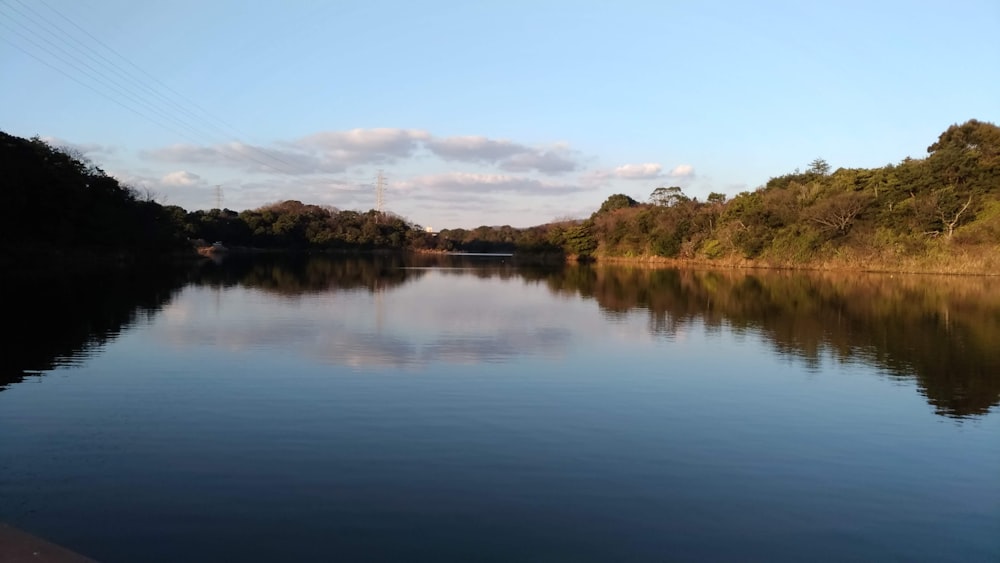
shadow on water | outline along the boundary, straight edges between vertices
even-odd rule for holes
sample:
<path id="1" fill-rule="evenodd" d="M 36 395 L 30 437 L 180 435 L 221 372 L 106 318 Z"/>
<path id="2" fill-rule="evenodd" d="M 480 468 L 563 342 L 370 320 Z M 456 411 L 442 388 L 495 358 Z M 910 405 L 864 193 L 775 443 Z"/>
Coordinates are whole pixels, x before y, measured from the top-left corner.
<path id="1" fill-rule="evenodd" d="M 525 264 L 511 257 L 421 255 L 349 256 L 262 256 L 228 258 L 222 264 L 204 263 L 196 270 L 145 271 L 81 279 L 54 279 L 13 288 L 10 295 L 31 305 L 31 314 L 22 319 L 9 343 L 0 377 L 0 389 L 25 378 L 87 358 L 123 330 L 156 314 L 187 283 L 220 287 L 243 287 L 286 296 L 335 291 L 388 291 L 419 279 L 432 268 L 446 275 L 525 280 L 544 284 L 554 293 L 593 299 L 608 316 L 646 312 L 649 332 L 668 338 L 689 330 L 751 332 L 761 335 L 778 353 L 803 358 L 808 365 L 817 365 L 825 356 L 875 367 L 890 377 L 914 381 L 938 414 L 956 418 L 983 415 L 1000 403 L 1000 279 L 979 277 L 905 276 L 757 271 L 715 271 Z"/>
<path id="2" fill-rule="evenodd" d="M 71 366 L 96 353 L 107 343 L 129 327 L 149 319 L 165 306 L 190 279 L 190 269 L 165 266 L 126 271 L 114 269 L 100 274 L 65 276 L 48 275 L 29 279 L 9 280 L 8 298 L 19 303 L 18 312 L 7 320 L 15 325 L 7 333 L 5 345 L 6 352 L 0 361 L 0 390 L 31 376 L 60 367 Z"/>

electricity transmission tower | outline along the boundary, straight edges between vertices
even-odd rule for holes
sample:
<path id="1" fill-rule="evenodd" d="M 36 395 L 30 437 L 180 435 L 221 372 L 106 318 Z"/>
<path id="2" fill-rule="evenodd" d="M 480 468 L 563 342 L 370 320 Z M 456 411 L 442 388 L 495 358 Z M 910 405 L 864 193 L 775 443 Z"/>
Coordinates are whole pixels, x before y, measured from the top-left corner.
<path id="1" fill-rule="evenodd" d="M 380 168 L 376 180 L 376 210 L 380 215 L 383 212 L 384 196 L 385 178 L 382 170 Z"/>
<path id="2" fill-rule="evenodd" d="M 223 193 L 221 185 L 215 185 L 215 200 L 217 209 L 222 210 L 223 197 Z"/>

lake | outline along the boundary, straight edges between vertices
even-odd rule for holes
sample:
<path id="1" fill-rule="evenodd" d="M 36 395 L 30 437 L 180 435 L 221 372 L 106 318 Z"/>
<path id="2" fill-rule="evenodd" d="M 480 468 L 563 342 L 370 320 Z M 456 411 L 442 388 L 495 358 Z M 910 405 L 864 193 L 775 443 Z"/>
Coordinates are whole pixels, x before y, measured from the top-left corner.
<path id="1" fill-rule="evenodd" d="M 0 519 L 101 561 L 844 561 L 999 561 L 1000 541 L 1000 278 L 659 269 L 522 263 L 516 256 L 235 257 L 189 270 L 161 270 L 83 279 L 35 280 L 15 285 L 6 297 L 31 314 L 12 314 L 0 379 Z"/>

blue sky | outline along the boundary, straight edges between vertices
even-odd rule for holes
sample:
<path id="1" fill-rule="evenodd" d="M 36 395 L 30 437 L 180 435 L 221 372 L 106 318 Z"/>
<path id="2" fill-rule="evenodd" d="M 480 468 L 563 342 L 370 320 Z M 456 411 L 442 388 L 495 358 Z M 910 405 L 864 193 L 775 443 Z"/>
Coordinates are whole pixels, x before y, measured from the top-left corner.
<path id="1" fill-rule="evenodd" d="M 19 136 L 39 136 L 76 149 L 120 179 L 155 195 L 159 201 L 193 210 L 215 207 L 216 186 L 222 186 L 223 206 L 240 211 L 287 199 L 357 210 L 375 207 L 374 178 L 381 168 L 387 177 L 386 209 L 433 228 L 539 224 L 558 218 L 587 216 L 614 192 L 645 200 L 656 186 L 680 185 L 689 196 L 703 198 L 712 191 L 735 195 L 822 157 L 834 168 L 878 166 L 924 155 L 927 148 L 947 126 L 973 118 L 1000 123 L 1000 3 L 995 0 L 939 2 L 627 2 L 519 2 L 259 1 L 0 0 L 0 129 Z"/>

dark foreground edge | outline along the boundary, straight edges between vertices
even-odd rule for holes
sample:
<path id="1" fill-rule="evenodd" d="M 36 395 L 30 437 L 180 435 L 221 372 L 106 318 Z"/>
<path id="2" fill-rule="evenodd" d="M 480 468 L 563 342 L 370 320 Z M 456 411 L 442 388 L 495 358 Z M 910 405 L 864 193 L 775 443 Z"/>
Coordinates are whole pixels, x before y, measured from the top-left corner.
<path id="1" fill-rule="evenodd" d="M 0 522 L 0 562 L 7 563 L 97 563 L 93 560 L 14 528 Z"/>

